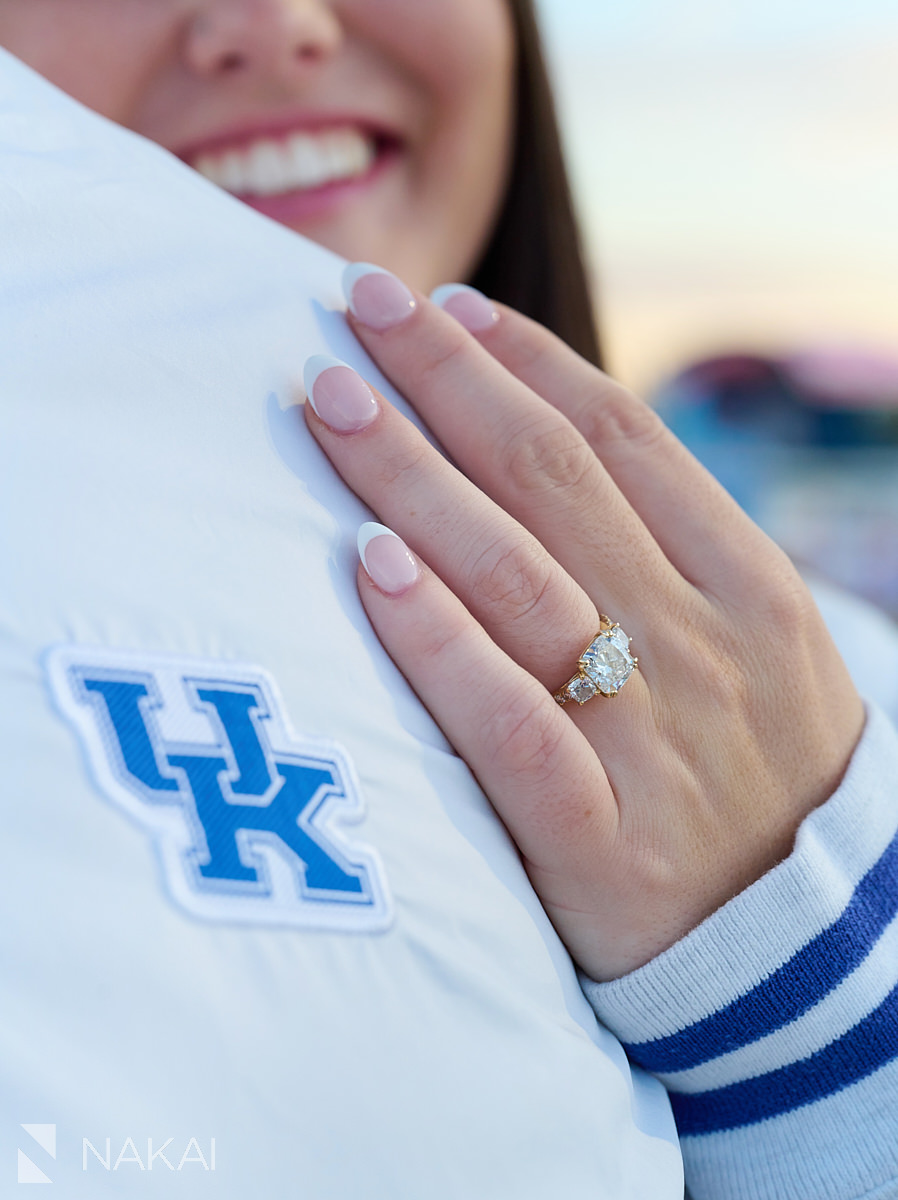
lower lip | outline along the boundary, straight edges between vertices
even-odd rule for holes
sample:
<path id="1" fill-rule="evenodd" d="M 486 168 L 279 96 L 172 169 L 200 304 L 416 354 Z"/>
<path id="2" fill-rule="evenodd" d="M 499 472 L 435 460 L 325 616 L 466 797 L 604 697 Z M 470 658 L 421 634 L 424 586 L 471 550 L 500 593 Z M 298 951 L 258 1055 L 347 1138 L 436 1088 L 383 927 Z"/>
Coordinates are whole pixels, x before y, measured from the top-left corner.
<path id="1" fill-rule="evenodd" d="M 313 189 L 300 189 L 269 196 L 235 194 L 238 199 L 257 211 L 282 224 L 293 225 L 327 218 L 344 203 L 358 193 L 368 189 L 397 158 L 400 152 L 399 147 L 385 147 L 379 151 L 372 165 L 363 175 L 343 180 L 338 180 Z"/>

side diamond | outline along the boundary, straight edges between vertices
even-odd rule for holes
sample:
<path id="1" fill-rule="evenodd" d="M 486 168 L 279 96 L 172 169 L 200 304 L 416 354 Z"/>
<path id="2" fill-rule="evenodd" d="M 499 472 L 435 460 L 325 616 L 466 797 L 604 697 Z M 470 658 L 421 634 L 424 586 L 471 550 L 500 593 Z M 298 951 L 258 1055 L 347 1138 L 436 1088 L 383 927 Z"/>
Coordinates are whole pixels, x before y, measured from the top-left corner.
<path id="1" fill-rule="evenodd" d="M 595 695 L 597 691 L 595 684 L 588 678 L 580 677 L 570 682 L 567 687 L 567 693 L 570 699 L 575 700 L 578 704 L 582 704 Z"/>
<path id="2" fill-rule="evenodd" d="M 618 625 L 610 631 L 607 636 L 611 642 L 623 651 L 627 651 L 630 642 L 630 638 L 626 634 Z"/>

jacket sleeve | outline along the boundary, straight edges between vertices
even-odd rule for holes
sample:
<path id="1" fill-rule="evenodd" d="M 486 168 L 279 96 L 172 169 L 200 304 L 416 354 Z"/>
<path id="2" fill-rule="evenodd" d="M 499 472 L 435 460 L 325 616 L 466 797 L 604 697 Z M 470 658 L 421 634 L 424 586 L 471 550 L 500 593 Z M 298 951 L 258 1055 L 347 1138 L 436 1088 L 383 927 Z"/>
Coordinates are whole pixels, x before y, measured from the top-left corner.
<path id="1" fill-rule="evenodd" d="M 584 989 L 599 1018 L 620 1038 L 631 1060 L 654 1074 L 668 1088 L 681 1140 L 689 1193 L 696 1200 L 851 1200 L 861 1197 L 898 1198 L 898 732 L 881 709 L 869 704 L 866 728 L 839 790 L 801 824 L 792 855 L 660 956 L 620 980 L 600 984 L 584 979 Z"/>

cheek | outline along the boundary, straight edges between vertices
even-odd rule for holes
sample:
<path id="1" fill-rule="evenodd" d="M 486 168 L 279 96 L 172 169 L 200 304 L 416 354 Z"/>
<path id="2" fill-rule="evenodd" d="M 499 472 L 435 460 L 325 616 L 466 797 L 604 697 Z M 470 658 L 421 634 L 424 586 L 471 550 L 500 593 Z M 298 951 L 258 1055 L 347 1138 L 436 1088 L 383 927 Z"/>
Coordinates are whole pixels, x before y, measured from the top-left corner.
<path id="1" fill-rule="evenodd" d="M 512 21 L 506 0 L 396 0 L 371 6 L 383 20 L 377 50 L 414 87 L 420 118 L 411 166 L 418 198 L 427 203 L 427 219 L 436 223 L 440 232 L 460 247 L 475 242 L 478 247 L 495 215 L 504 188 L 513 132 L 513 89 L 515 49 Z M 373 45 L 376 31 L 369 26 L 369 37 Z"/>
<path id="2" fill-rule="evenodd" d="M 123 0 L 114 5 L 105 0 L 0 0 L 0 44 L 73 98 L 105 116 L 127 126 L 145 64 L 151 61 L 164 34 L 159 10 L 146 5 L 138 6 Z"/>
<path id="3" fill-rule="evenodd" d="M 454 127 L 461 127 L 474 144 L 483 140 L 482 131 L 508 126 L 515 55 L 514 33 L 508 0 L 342 0 L 335 0 L 344 17 L 344 26 L 355 34 L 364 50 L 385 73 L 402 80 L 410 91 L 422 131 L 437 132 Z"/>
<path id="4" fill-rule="evenodd" d="M 509 10 L 504 0 L 450 0 L 445 6 L 422 4 L 419 11 L 430 12 L 428 29 L 422 29 L 415 43 L 417 57 L 411 63 L 434 102 L 437 117 L 471 122 L 479 118 L 490 129 L 507 119 L 515 55 L 513 30 Z M 424 14 L 417 19 L 424 25 Z"/>
<path id="5" fill-rule="evenodd" d="M 498 85 L 509 76 L 514 57 L 514 39 L 510 14 L 503 0 L 456 0 L 446 7 L 452 14 L 452 20 L 433 21 L 426 40 L 418 41 L 419 55 L 419 69 L 423 78 L 429 78 L 441 91 L 480 90 L 491 80 Z"/>
<path id="6" fill-rule="evenodd" d="M 488 239 L 504 195 L 511 154 L 514 121 L 513 88 L 515 57 L 509 16 L 505 5 L 482 4 L 477 20 L 457 30 L 457 38 L 445 40 L 445 52 L 432 57 L 431 68 L 433 139 L 426 165 L 434 204 L 442 207 L 442 221 L 451 244 L 457 248 L 455 276 L 465 277 L 476 263 Z"/>

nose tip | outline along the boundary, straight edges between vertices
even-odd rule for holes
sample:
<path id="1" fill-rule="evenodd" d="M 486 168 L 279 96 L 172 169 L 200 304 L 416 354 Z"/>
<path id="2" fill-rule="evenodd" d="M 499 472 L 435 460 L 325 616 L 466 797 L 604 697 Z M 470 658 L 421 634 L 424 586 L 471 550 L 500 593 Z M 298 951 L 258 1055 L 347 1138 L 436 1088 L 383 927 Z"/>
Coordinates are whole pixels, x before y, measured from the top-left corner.
<path id="1" fill-rule="evenodd" d="M 281 75 L 325 61 L 340 47 L 343 31 L 330 5 L 320 0 L 206 0 L 188 28 L 185 50 L 189 66 L 205 76 L 262 72 Z"/>

